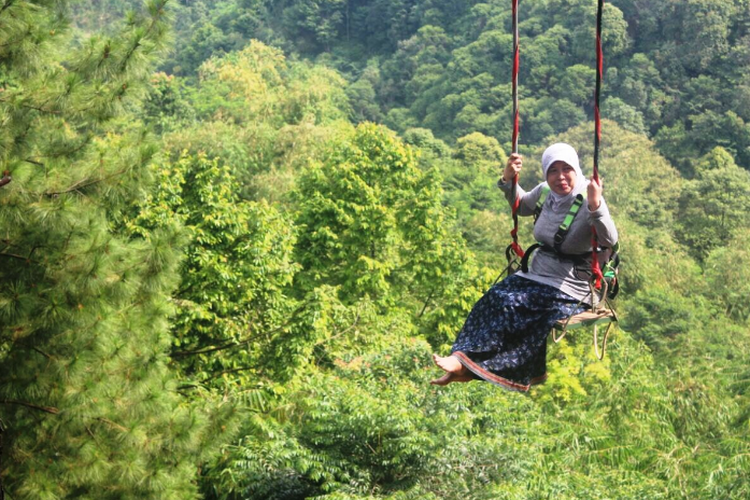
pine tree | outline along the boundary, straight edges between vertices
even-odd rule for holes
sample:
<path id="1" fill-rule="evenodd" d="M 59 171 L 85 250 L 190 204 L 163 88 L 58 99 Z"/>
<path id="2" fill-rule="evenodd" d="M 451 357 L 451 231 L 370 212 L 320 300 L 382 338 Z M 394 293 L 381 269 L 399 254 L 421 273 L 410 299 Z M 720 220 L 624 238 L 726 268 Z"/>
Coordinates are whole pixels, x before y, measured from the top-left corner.
<path id="1" fill-rule="evenodd" d="M 196 496 L 195 478 L 201 449 L 211 450 L 210 439 L 229 429 L 224 419 L 232 408 L 207 413 L 180 398 L 178 381 L 168 367 L 170 294 L 176 285 L 180 251 L 180 228 L 174 225 L 142 238 L 129 238 L 119 229 L 123 211 L 148 184 L 147 166 L 157 151 L 127 110 L 139 104 L 155 57 L 163 48 L 167 31 L 167 0 L 149 0 L 142 13 L 131 14 L 113 37 L 92 36 L 74 50 L 66 35 L 65 2 L 5 0 L 0 9 L 0 167 L 12 172 L 13 181 L 0 189 L 0 367 L 0 419 L 4 428 L 0 472 L 4 489 L 13 499 L 91 498 L 185 499 Z"/>

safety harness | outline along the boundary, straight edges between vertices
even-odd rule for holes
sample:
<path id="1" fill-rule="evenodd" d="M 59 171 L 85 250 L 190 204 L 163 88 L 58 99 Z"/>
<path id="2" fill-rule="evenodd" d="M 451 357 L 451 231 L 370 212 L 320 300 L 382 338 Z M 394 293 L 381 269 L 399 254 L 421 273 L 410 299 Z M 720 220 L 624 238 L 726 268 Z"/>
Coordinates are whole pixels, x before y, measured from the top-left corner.
<path id="1" fill-rule="evenodd" d="M 580 265 L 590 264 L 591 259 L 603 251 L 610 250 L 610 255 L 602 270 L 603 279 L 607 282 L 607 298 L 613 299 L 619 291 L 619 284 L 617 279 L 619 263 L 619 242 L 610 248 L 598 246 L 592 254 L 567 254 L 562 251 L 562 246 L 567 237 L 571 226 L 586 199 L 583 194 L 578 194 L 575 198 L 554 237 L 554 243 L 552 247 L 540 242 L 533 244 L 525 251 L 520 264 L 520 269 L 524 272 L 528 272 L 529 257 L 537 250 L 554 253 L 559 259 L 573 262 Z M 540 196 L 536 203 L 533 216 L 535 225 L 541 215 L 546 201 L 551 190 L 548 185 L 543 185 Z"/>

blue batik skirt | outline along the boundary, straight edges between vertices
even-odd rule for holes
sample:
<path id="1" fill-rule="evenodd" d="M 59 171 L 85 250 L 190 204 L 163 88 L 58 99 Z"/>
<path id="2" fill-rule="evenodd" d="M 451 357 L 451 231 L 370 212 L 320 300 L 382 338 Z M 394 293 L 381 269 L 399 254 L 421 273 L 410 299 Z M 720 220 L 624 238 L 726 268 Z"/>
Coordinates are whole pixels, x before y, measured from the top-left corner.
<path id="1" fill-rule="evenodd" d="M 526 392 L 533 385 L 543 382 L 546 378 L 546 351 L 547 337 L 556 321 L 584 310 L 576 299 L 551 286 L 513 275 L 490 288 L 472 309 L 452 348 L 452 355 L 458 358 L 463 365 L 477 377 L 508 389 Z"/>

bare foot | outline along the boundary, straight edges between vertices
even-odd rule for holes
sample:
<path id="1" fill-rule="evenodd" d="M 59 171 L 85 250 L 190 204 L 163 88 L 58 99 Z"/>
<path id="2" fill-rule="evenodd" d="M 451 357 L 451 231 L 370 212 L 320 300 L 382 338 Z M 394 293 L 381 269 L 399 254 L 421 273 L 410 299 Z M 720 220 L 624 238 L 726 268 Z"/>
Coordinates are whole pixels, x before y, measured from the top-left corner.
<path id="1" fill-rule="evenodd" d="M 461 375 L 465 374 L 467 370 L 456 357 L 452 356 L 443 357 L 433 354 L 433 359 L 436 364 L 442 369 L 447 372 L 452 374 Z"/>
<path id="2" fill-rule="evenodd" d="M 432 385 L 445 386 L 453 382 L 468 382 L 473 380 L 473 376 L 469 373 L 461 374 L 457 374 L 449 372 L 441 377 L 430 382 Z"/>

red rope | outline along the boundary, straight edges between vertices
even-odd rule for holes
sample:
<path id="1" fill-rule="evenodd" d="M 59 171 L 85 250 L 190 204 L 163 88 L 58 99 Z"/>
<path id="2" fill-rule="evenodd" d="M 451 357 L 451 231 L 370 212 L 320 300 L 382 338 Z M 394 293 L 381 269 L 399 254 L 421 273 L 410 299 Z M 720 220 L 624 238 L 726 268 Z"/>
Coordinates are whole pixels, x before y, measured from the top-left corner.
<path id="1" fill-rule="evenodd" d="M 598 164 L 598 160 L 601 137 L 601 129 L 600 106 L 601 83 L 603 78 L 603 67 L 602 30 L 602 15 L 604 0 L 598 0 L 596 24 L 597 76 L 596 74 L 595 106 L 594 110 L 595 120 L 595 140 L 593 170 L 593 178 L 595 182 L 599 182 Z M 599 264 L 597 250 L 598 246 L 598 240 L 595 228 L 592 226 L 592 275 L 594 279 L 596 288 L 600 290 L 603 277 Z"/>
<path id="2" fill-rule="evenodd" d="M 518 0 L 513 0 L 512 10 L 513 20 L 513 59 L 512 74 L 513 96 L 513 122 L 512 145 L 512 152 L 517 154 L 518 148 L 519 124 L 518 91 L 518 79 L 520 63 L 520 56 L 518 30 Z"/>
<path id="3" fill-rule="evenodd" d="M 513 107 L 512 153 L 518 153 L 519 121 L 518 90 L 518 78 L 520 63 L 519 36 L 518 35 L 518 0 L 512 0 L 512 7 L 513 35 L 513 56 L 512 79 Z M 511 246 L 514 252 L 518 257 L 523 258 L 524 252 L 518 243 L 518 211 L 520 204 L 520 199 L 517 195 L 518 174 L 515 174 L 512 180 L 512 196 L 514 200 L 512 209 L 513 225 L 511 232 L 512 241 Z"/>

